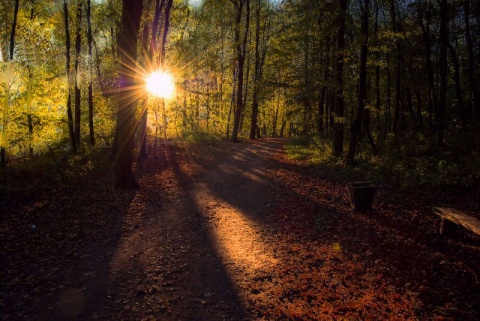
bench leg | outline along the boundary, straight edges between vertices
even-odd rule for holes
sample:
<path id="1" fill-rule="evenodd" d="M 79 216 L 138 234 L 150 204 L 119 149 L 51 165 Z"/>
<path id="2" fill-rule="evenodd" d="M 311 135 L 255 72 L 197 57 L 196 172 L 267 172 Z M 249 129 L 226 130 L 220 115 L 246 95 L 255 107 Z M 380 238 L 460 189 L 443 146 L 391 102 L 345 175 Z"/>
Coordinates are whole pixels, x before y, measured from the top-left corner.
<path id="1" fill-rule="evenodd" d="M 457 224 L 454 223 L 444 218 L 442 218 L 441 221 L 440 234 L 446 236 L 452 237 L 455 236 L 457 227 Z"/>

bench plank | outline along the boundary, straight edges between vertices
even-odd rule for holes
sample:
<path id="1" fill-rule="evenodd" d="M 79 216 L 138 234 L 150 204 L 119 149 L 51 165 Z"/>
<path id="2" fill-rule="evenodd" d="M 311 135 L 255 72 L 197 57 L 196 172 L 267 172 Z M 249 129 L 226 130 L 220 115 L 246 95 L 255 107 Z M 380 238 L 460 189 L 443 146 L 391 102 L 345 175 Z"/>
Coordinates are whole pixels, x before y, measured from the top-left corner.
<path id="1" fill-rule="evenodd" d="M 445 219 L 454 223 L 458 225 L 461 225 L 471 231 L 479 235 L 480 235 L 480 219 L 473 217 L 455 209 L 451 208 L 437 207 L 433 208 L 434 213 Z"/>

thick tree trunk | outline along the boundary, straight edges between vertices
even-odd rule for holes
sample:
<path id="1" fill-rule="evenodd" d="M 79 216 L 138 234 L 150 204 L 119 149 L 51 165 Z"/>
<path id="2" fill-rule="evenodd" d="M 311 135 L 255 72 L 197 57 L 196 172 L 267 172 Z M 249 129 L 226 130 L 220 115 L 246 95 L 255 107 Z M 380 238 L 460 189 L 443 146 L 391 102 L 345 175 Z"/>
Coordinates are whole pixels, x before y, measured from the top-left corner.
<path id="1" fill-rule="evenodd" d="M 455 89 L 458 107 L 458 111 L 463 127 L 465 127 L 467 120 L 467 115 L 464 101 L 462 93 L 460 75 L 460 66 L 458 58 L 455 49 L 450 43 L 448 46 L 451 56 L 454 69 L 454 77 Z"/>
<path id="2" fill-rule="evenodd" d="M 161 57 L 160 62 L 162 70 L 164 66 L 165 57 L 166 53 L 165 47 L 166 48 L 167 37 L 169 30 L 170 17 L 170 13 L 173 2 L 173 0 L 166 0 L 164 15 L 164 18 L 163 22 L 164 22 L 162 38 L 161 45 Z"/>
<path id="3" fill-rule="evenodd" d="M 134 120 L 135 108 L 137 104 L 132 91 L 135 89 L 135 75 L 132 75 L 130 68 L 136 65 L 138 34 L 143 7 L 143 2 L 134 0 L 123 0 L 122 9 L 122 17 L 120 45 L 121 60 L 119 74 L 119 81 L 120 87 L 118 111 L 117 112 L 117 125 L 116 129 L 114 170 L 116 177 L 116 188 L 134 188 L 138 186 L 133 177 L 132 166 L 133 161 L 132 148 L 133 137 L 135 132 Z"/>
<path id="4" fill-rule="evenodd" d="M 439 145 L 443 145 L 445 136 L 445 120 L 447 89 L 447 82 L 448 64 L 447 59 L 448 37 L 447 22 L 448 24 L 448 4 L 447 0 L 440 0 L 440 41 L 439 66 L 440 82 L 439 103 L 437 116 L 438 142 Z"/>
<path id="5" fill-rule="evenodd" d="M 361 2 L 360 4 L 363 9 L 361 23 L 361 30 L 363 37 L 363 41 L 361 49 L 360 66 L 359 86 L 358 105 L 357 113 L 351 127 L 351 132 L 349 149 L 347 155 L 347 163 L 353 163 L 359 136 L 360 135 L 364 112 L 367 99 L 367 59 L 368 53 L 369 23 L 369 4 L 370 0 L 363 0 L 363 6 Z"/>
<path id="6" fill-rule="evenodd" d="M 89 63 L 88 70 L 89 74 L 88 95 L 88 110 L 89 118 L 88 116 L 89 130 L 89 135 L 90 143 L 93 147 L 95 144 L 94 126 L 93 119 L 94 114 L 93 97 L 93 60 L 92 43 L 93 41 L 91 23 L 91 0 L 87 0 L 87 32 L 88 54 Z"/>
<path id="7" fill-rule="evenodd" d="M 419 10 L 419 18 L 423 36 L 424 40 L 425 50 L 425 55 L 426 71 L 428 79 L 429 96 L 428 111 L 428 123 L 430 130 L 434 130 L 433 118 L 433 114 L 437 109 L 438 103 L 438 99 L 436 90 L 432 63 L 431 52 L 432 43 L 430 26 L 431 20 L 431 6 L 429 3 L 426 13 L 426 26 L 423 21 L 424 17 L 423 16 L 424 14 L 423 9 Z"/>
<path id="8" fill-rule="evenodd" d="M 234 122 L 232 130 L 232 134 L 230 140 L 233 142 L 238 142 L 238 134 L 240 127 L 240 120 L 243 110 L 243 100 L 242 98 L 243 94 L 244 68 L 246 49 L 249 28 L 250 16 L 250 0 L 239 0 L 234 3 L 236 11 L 235 30 L 236 56 L 238 70 L 238 74 L 236 98 L 236 107 L 234 115 Z M 240 34 L 242 15 L 243 6 L 246 2 L 246 14 L 245 31 L 242 42 L 240 42 Z"/>
<path id="9" fill-rule="evenodd" d="M 464 0 L 464 10 L 465 32 L 465 38 L 467 45 L 468 59 L 468 63 L 467 74 L 469 79 L 470 85 L 471 96 L 472 103 L 471 101 L 472 111 L 476 117 L 480 117 L 480 94 L 478 90 L 477 84 L 477 80 L 475 71 L 477 70 L 478 66 L 475 66 L 475 60 L 474 45 L 472 39 L 470 21 L 470 0 Z"/>
<path id="10" fill-rule="evenodd" d="M 259 49 L 260 37 L 260 25 L 261 5 L 259 0 L 257 3 L 256 11 L 255 43 L 255 56 L 254 79 L 253 98 L 251 119 L 250 134 L 250 139 L 254 139 L 256 138 L 258 114 L 259 100 L 260 78 L 260 53 Z"/>
<path id="11" fill-rule="evenodd" d="M 344 100 L 343 85 L 344 81 L 343 78 L 344 57 L 345 39 L 346 19 L 348 0 L 339 0 L 339 15 L 340 13 L 339 25 L 337 35 L 337 46 L 336 69 L 336 93 L 334 113 L 335 113 L 334 124 L 333 153 L 334 156 L 339 156 L 343 154 L 344 141 Z"/>
<path id="12" fill-rule="evenodd" d="M 380 65 L 377 63 L 375 67 L 375 106 L 377 118 L 376 116 L 377 127 L 378 130 L 381 130 L 381 107 L 380 74 Z M 379 19 L 379 0 L 375 0 L 375 18 L 373 30 L 374 32 L 374 41 L 375 47 L 379 45 L 378 33 Z M 376 50 L 375 56 L 376 60 L 380 62 L 380 52 Z"/>
<path id="13" fill-rule="evenodd" d="M 66 64 L 67 86 L 67 114 L 68 128 L 71 147 L 72 152 L 75 153 L 77 152 L 77 145 L 75 135 L 74 126 L 73 113 L 71 105 L 70 75 L 70 62 L 71 58 L 70 53 L 71 44 L 70 37 L 69 21 L 68 6 L 68 1 L 64 0 L 63 6 L 64 16 L 65 31 L 66 39 L 65 37 L 66 53 Z"/>
<path id="14" fill-rule="evenodd" d="M 399 121 L 401 104 L 401 65 L 402 61 L 401 46 L 400 40 L 397 39 L 395 42 L 396 51 L 395 49 L 395 99 L 393 121 L 392 120 L 391 132 L 396 135 Z M 390 12 L 392 29 L 395 33 L 399 31 L 396 15 L 395 1 L 392 0 L 390 6 Z"/>
<path id="15" fill-rule="evenodd" d="M 6 154 L 7 136 L 7 132 L 9 115 L 9 104 L 10 106 L 9 97 L 9 85 L 7 85 L 5 96 L 5 103 L 3 111 L 3 116 L 2 133 L 0 141 L 0 165 L 4 168 L 6 165 Z M 11 32 L 10 33 L 10 38 L 9 55 L 8 60 L 13 60 L 15 44 L 15 39 L 17 20 L 18 13 L 19 7 L 19 0 L 15 1 L 14 13 Z"/>
<path id="16" fill-rule="evenodd" d="M 80 74 L 81 47 L 81 31 L 82 11 L 82 7 L 83 1 L 78 1 L 76 17 L 77 17 L 77 24 L 75 46 L 75 88 L 74 92 L 75 102 L 75 137 L 77 148 L 80 144 L 80 140 L 81 114 L 81 91 L 79 85 L 81 75 Z"/>

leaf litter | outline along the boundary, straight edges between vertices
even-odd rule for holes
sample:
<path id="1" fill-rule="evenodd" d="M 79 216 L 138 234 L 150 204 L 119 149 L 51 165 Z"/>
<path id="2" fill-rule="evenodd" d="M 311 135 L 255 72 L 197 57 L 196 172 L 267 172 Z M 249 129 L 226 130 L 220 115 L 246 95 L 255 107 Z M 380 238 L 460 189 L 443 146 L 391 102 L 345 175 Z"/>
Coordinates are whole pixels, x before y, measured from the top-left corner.
<path id="1" fill-rule="evenodd" d="M 62 189 L 40 196 L 33 202 L 19 203 L 3 215 L 1 226 L 2 295 L 0 305 L 1 320 L 112 320 L 480 320 L 480 239 L 462 230 L 458 238 L 448 240 L 438 235 L 438 220 L 431 211 L 440 197 L 419 192 L 409 193 L 386 188 L 378 190 L 373 211 L 353 212 L 348 202 L 345 182 L 331 177 L 325 178 L 301 162 L 288 159 L 281 148 L 281 140 L 262 140 L 237 145 L 226 144 L 194 146 L 183 144 L 171 145 L 167 153 L 162 149 L 151 153 L 148 159 L 136 167 L 142 189 L 133 192 L 113 190 L 111 173 L 90 178 L 87 185 Z M 274 257 L 274 261 L 259 261 L 251 268 L 252 261 L 223 256 L 212 235 L 225 213 L 207 214 L 228 201 L 238 208 L 248 209 L 248 198 L 229 199 L 228 195 L 209 200 L 205 208 L 198 206 L 189 194 L 194 184 L 203 180 L 205 173 L 218 170 L 232 160 L 224 155 L 242 152 L 243 161 L 254 163 L 268 190 L 261 210 L 246 212 L 251 217 L 230 216 L 229 230 L 235 226 L 235 219 L 242 219 L 243 225 L 255 221 L 255 228 L 241 237 L 254 238 Z M 479 203 L 465 196 L 447 197 L 449 204 L 474 215 Z M 240 179 L 231 185 L 258 184 L 252 179 Z"/>

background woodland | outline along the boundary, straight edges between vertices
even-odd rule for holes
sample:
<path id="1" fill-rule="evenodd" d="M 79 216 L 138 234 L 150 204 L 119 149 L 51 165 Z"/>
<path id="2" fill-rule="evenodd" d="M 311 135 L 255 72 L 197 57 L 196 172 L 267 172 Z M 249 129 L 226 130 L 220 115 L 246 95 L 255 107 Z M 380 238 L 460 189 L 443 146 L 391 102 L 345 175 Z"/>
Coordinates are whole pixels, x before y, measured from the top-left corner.
<path id="1" fill-rule="evenodd" d="M 10 172 L 18 161 L 27 167 L 39 161 L 54 175 L 72 170 L 73 177 L 94 167 L 98 159 L 119 158 L 116 154 L 122 145 L 132 153 L 121 161 L 130 164 L 145 155 L 145 146 L 160 139 L 200 141 L 255 139 L 261 137 L 297 137 L 288 148 L 292 157 L 306 159 L 329 170 L 344 170 L 360 178 L 403 186 L 456 187 L 478 190 L 480 174 L 480 97 L 478 85 L 480 58 L 480 3 L 476 1 L 310 0 L 204 0 L 147 0 L 143 2 L 111 0 L 42 1 L 36 0 L 0 0 L 0 130 L 2 175 Z M 166 100 L 152 98 L 144 88 L 144 77 L 158 68 L 174 74 L 176 85 L 174 96 Z M 134 74 L 126 80 L 134 90 L 124 90 L 122 74 Z M 125 33 L 124 27 L 136 18 L 133 34 Z"/>

